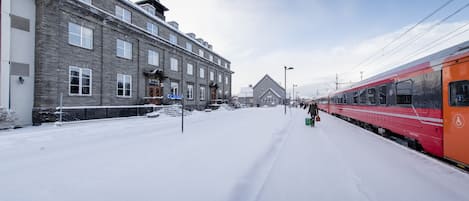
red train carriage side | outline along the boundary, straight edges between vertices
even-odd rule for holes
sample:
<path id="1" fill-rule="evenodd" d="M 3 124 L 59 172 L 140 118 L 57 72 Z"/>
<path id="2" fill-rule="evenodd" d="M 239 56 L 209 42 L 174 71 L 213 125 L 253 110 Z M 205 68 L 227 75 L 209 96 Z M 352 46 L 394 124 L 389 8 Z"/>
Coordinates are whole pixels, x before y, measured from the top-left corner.
<path id="1" fill-rule="evenodd" d="M 463 120 L 467 119 L 469 125 L 469 52 L 469 41 L 434 54 L 365 80 L 347 89 L 333 93 L 328 97 L 324 97 L 317 100 L 321 109 L 332 114 L 363 122 L 381 130 L 390 131 L 403 137 L 419 148 L 433 155 L 447 158 L 468 165 L 469 161 L 469 127 L 457 128 L 453 125 L 461 126 Z M 447 124 L 449 118 L 459 118 L 458 122 L 451 124 Z M 451 83 L 453 86 L 453 93 L 457 100 L 450 100 Z M 450 101 L 459 101 L 457 106 L 449 106 Z M 443 114 L 443 105 L 445 110 L 453 113 Z"/>

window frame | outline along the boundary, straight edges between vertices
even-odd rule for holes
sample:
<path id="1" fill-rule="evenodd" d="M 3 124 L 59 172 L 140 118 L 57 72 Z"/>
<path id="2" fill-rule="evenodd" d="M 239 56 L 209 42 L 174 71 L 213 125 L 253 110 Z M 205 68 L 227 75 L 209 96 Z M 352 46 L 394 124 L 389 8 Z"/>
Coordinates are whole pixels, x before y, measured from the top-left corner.
<path id="1" fill-rule="evenodd" d="M 170 84 L 170 93 L 175 96 L 178 96 L 180 91 L 179 90 L 179 82 L 175 81 L 171 81 Z M 174 89 L 173 86 L 176 86 Z M 172 90 L 175 89 L 174 91 Z M 175 93 L 176 91 L 176 95 Z"/>
<path id="2" fill-rule="evenodd" d="M 132 23 L 132 15 L 131 11 L 122 7 L 118 5 L 116 5 L 115 8 L 115 16 L 119 19 L 130 24 Z M 126 18 L 126 14 L 128 14 L 128 19 Z M 120 11 L 122 12 L 119 12 Z"/>
<path id="3" fill-rule="evenodd" d="M 133 54 L 133 44 L 130 42 L 124 40 L 118 39 L 116 39 L 116 56 L 120 58 L 131 60 L 132 60 Z M 123 54 L 125 55 L 119 55 L 119 49 L 122 49 L 124 51 Z M 122 42 L 120 43 L 124 45 L 122 48 L 119 47 L 119 43 Z M 129 55 L 126 54 L 129 53 Z M 127 52 L 128 51 L 130 52 Z"/>
<path id="4" fill-rule="evenodd" d="M 148 64 L 154 66 L 159 66 L 159 52 L 157 51 L 152 50 L 148 50 Z M 153 60 L 150 59 L 153 58 Z"/>
<path id="5" fill-rule="evenodd" d="M 122 98 L 131 98 L 132 96 L 132 77 L 131 75 L 123 74 L 118 73 L 116 77 L 116 96 Z M 123 80 L 122 95 L 119 95 L 119 76 L 122 76 Z M 127 82 L 125 81 L 129 81 L 129 89 L 126 88 L 127 85 L 126 84 Z M 129 95 L 126 95 L 126 91 L 129 90 Z M 131 79 L 126 79 L 126 78 L 130 78 Z"/>
<path id="6" fill-rule="evenodd" d="M 413 89 L 414 81 L 411 79 L 407 79 L 405 80 L 396 82 L 395 85 L 395 101 L 396 105 L 406 106 L 407 105 L 412 105 L 414 101 L 413 100 Z M 398 85 L 405 82 L 410 82 L 410 84 L 411 84 L 409 89 L 410 91 L 410 95 L 403 95 L 399 95 L 399 92 L 403 90 L 398 90 Z M 404 102 L 406 103 L 402 103 L 399 99 L 400 96 L 405 96 L 409 97 L 410 96 L 410 103 Z"/>
<path id="7" fill-rule="evenodd" d="M 205 79 L 205 68 L 201 67 L 199 69 L 199 78 L 204 79 Z"/>
<path id="8" fill-rule="evenodd" d="M 199 100 L 201 101 L 205 101 L 206 89 L 204 86 L 200 86 L 199 89 L 200 90 L 199 95 Z"/>
<path id="9" fill-rule="evenodd" d="M 187 99 L 189 100 L 193 100 L 194 98 L 194 85 L 192 84 L 187 84 Z"/>
<path id="10" fill-rule="evenodd" d="M 179 60 L 177 58 L 173 57 L 171 57 L 170 60 L 170 70 L 176 72 L 180 71 L 179 70 Z"/>
<path id="11" fill-rule="evenodd" d="M 212 71 L 210 71 L 209 75 L 210 81 L 215 81 L 214 78 L 215 80 L 214 76 L 214 72 Z"/>
<path id="12" fill-rule="evenodd" d="M 176 34 L 170 33 L 169 36 L 169 42 L 172 44 L 177 45 L 178 43 L 178 38 Z"/>
<path id="13" fill-rule="evenodd" d="M 69 66 L 69 82 L 68 80 L 69 87 L 68 85 L 69 96 L 92 96 L 92 69 L 88 68 L 83 68 L 75 66 Z M 78 84 L 79 90 L 78 94 L 73 93 L 72 94 L 71 89 L 72 83 L 71 85 L 72 77 L 72 73 L 71 75 L 72 69 L 78 70 L 78 79 L 79 83 Z M 84 88 L 83 81 L 83 70 L 85 70 L 89 71 L 89 86 L 88 84 L 89 90 L 89 94 L 83 94 L 83 86 Z M 86 85 L 85 86 L 86 88 Z"/>
<path id="14" fill-rule="evenodd" d="M 188 42 L 186 42 L 186 50 L 187 50 L 191 52 L 193 51 L 193 47 L 192 43 Z"/>
<path id="15" fill-rule="evenodd" d="M 448 102 L 450 107 L 469 107 L 469 103 L 468 101 L 467 105 L 461 105 L 454 103 L 453 102 L 453 85 L 460 83 L 464 83 L 468 87 L 467 89 L 463 89 L 463 91 L 467 91 L 469 97 L 469 80 L 460 80 L 456 81 L 450 82 L 448 84 Z M 456 92 L 455 95 L 457 95 Z"/>
<path id="16" fill-rule="evenodd" d="M 194 72 L 194 71 L 193 68 L 194 70 L 194 65 L 190 63 L 187 63 L 186 68 L 187 74 L 193 76 Z M 190 65 L 191 68 L 189 68 Z"/>
<path id="17" fill-rule="evenodd" d="M 156 24 L 151 22 L 147 22 L 147 26 L 146 28 L 148 29 L 145 29 L 153 35 L 158 36 L 159 34 L 159 28 Z"/>
<path id="18" fill-rule="evenodd" d="M 78 24 L 71 22 L 69 22 L 68 25 L 68 42 L 70 45 L 80 47 L 86 49 L 92 50 L 94 47 L 94 30 Z M 90 47 L 86 47 L 84 42 L 87 37 L 85 37 L 85 31 L 89 31 L 90 33 L 89 41 Z M 71 37 L 71 35 L 75 36 L 80 38 L 80 44 L 76 44 L 72 42 Z M 71 32 L 71 26 L 75 26 L 80 28 L 80 33 L 75 33 Z"/>

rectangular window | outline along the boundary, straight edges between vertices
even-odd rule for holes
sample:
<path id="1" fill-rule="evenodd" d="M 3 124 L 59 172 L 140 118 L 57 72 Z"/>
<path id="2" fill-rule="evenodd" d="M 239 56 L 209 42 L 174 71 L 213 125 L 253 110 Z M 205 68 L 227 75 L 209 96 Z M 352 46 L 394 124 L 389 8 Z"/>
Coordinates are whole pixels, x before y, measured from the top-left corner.
<path id="1" fill-rule="evenodd" d="M 187 93 L 186 95 L 187 99 L 192 100 L 193 100 L 193 92 L 194 86 L 190 84 L 188 85 L 187 86 Z"/>
<path id="2" fill-rule="evenodd" d="M 212 63 L 213 61 L 213 55 L 209 54 L 209 59 Z"/>
<path id="3" fill-rule="evenodd" d="M 228 68 L 228 63 L 225 62 L 224 64 L 225 68 Z"/>
<path id="4" fill-rule="evenodd" d="M 379 89 L 379 104 L 385 105 L 386 103 L 387 105 L 387 99 L 386 101 L 387 95 L 387 87 L 385 86 L 381 86 Z"/>
<path id="5" fill-rule="evenodd" d="M 200 100 L 205 100 L 205 96 L 206 92 L 205 91 L 205 87 L 200 87 L 200 93 L 199 91 L 200 96 Z"/>
<path id="6" fill-rule="evenodd" d="M 158 34 L 158 26 L 152 23 L 148 22 L 147 23 L 147 31 L 151 33 L 152 34 L 157 36 Z"/>
<path id="7" fill-rule="evenodd" d="M 466 80 L 462 81 L 452 82 L 449 84 L 450 92 L 450 105 L 453 106 L 469 106 L 469 80 Z"/>
<path id="8" fill-rule="evenodd" d="M 218 57 L 217 59 L 217 63 L 220 67 L 221 65 L 221 61 Z"/>
<path id="9" fill-rule="evenodd" d="M 367 90 L 368 96 L 368 102 L 366 103 L 373 105 L 377 104 L 376 103 L 376 90 L 375 88 L 371 88 Z"/>
<path id="10" fill-rule="evenodd" d="M 200 68 L 199 70 L 199 74 L 200 78 L 203 78 L 201 79 L 205 78 L 205 69 L 204 68 Z"/>
<path id="11" fill-rule="evenodd" d="M 360 104 L 366 104 L 367 100 L 367 95 L 366 90 L 362 90 L 360 93 L 359 100 L 360 98 Z"/>
<path id="12" fill-rule="evenodd" d="M 187 74 L 189 75 L 193 75 L 193 65 L 189 63 L 187 65 Z"/>
<path id="13" fill-rule="evenodd" d="M 218 76 L 218 82 L 221 83 L 222 83 L 222 75 L 220 73 Z"/>
<path id="14" fill-rule="evenodd" d="M 175 44 L 177 44 L 177 36 L 173 34 L 170 34 L 169 37 L 170 43 Z"/>
<path id="15" fill-rule="evenodd" d="M 77 46 L 84 48 L 91 49 L 93 48 L 93 30 L 73 23 L 69 23 L 68 30 L 69 34 L 69 44 Z"/>
<path id="16" fill-rule="evenodd" d="M 91 96 L 92 87 L 92 73 L 91 69 L 85 68 L 81 68 L 73 66 L 69 66 L 69 94 L 72 95 L 87 96 Z"/>
<path id="17" fill-rule="evenodd" d="M 151 6 L 153 5 L 147 4 L 143 4 L 142 7 L 144 10 L 152 15 L 155 15 L 156 10 L 155 7 Z"/>
<path id="18" fill-rule="evenodd" d="M 199 49 L 199 55 L 200 57 L 204 57 L 204 51 L 201 49 Z"/>
<path id="19" fill-rule="evenodd" d="M 192 44 L 190 42 L 186 42 L 186 49 L 191 52 L 193 51 Z"/>
<path id="20" fill-rule="evenodd" d="M 132 44 L 129 42 L 118 39 L 117 38 L 116 49 L 117 53 L 116 53 L 118 57 L 129 59 L 132 59 Z"/>
<path id="21" fill-rule="evenodd" d="M 358 104 L 359 94 L 358 92 L 354 92 L 353 98 L 353 102 L 354 104 Z"/>
<path id="22" fill-rule="evenodd" d="M 225 84 L 228 85 L 229 83 L 229 79 L 227 75 L 225 78 Z"/>
<path id="23" fill-rule="evenodd" d="M 132 81 L 132 77 L 129 75 L 117 74 L 117 96 L 120 97 L 131 97 L 132 95 L 131 91 Z"/>
<path id="24" fill-rule="evenodd" d="M 211 71 L 210 74 L 210 80 L 213 81 L 214 81 L 214 72 Z"/>
<path id="25" fill-rule="evenodd" d="M 131 23 L 131 12 L 128 10 L 116 5 L 115 10 L 115 14 L 117 18 L 128 23 Z"/>
<path id="26" fill-rule="evenodd" d="M 148 64 L 151 65 L 155 66 L 159 66 L 159 53 L 155 51 L 152 50 L 148 50 Z"/>
<path id="27" fill-rule="evenodd" d="M 171 58 L 170 61 L 170 67 L 172 71 L 178 71 L 178 60 L 175 58 Z"/>
<path id="28" fill-rule="evenodd" d="M 171 94 L 173 95 L 177 95 L 175 96 L 179 95 L 179 89 L 178 91 L 179 85 L 179 83 L 177 82 L 171 82 L 170 86 L 171 88 Z"/>
<path id="29" fill-rule="evenodd" d="M 412 80 L 407 80 L 405 81 L 404 81 L 396 83 L 396 103 L 399 104 L 412 104 L 412 90 L 413 84 Z"/>

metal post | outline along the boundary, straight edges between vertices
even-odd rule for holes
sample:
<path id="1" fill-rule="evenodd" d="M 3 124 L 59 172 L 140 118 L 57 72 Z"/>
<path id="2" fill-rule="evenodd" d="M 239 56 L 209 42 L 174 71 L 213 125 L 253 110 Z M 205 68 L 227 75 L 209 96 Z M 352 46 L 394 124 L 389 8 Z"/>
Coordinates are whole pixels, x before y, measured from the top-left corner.
<path id="1" fill-rule="evenodd" d="M 60 126 L 62 125 L 63 115 L 63 93 L 60 93 L 60 99 L 59 114 L 59 123 L 56 125 Z"/>
<path id="2" fill-rule="evenodd" d="M 287 96 L 286 91 L 287 87 L 286 86 L 286 74 L 287 68 L 288 67 L 284 66 L 284 83 L 285 89 L 284 87 L 285 92 L 284 105 L 284 113 L 286 116 L 286 103 L 287 101 L 286 94 Z"/>

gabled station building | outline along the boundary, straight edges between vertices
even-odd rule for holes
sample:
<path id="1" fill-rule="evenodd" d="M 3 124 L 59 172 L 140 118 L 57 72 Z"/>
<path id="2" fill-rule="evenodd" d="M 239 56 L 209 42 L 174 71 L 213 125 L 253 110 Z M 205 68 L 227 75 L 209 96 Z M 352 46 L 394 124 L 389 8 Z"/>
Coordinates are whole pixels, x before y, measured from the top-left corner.
<path id="1" fill-rule="evenodd" d="M 215 101 L 228 101 L 231 97 L 231 88 L 232 74 L 230 61 L 213 51 L 212 45 L 192 33 L 185 33 L 180 30 L 178 22 L 167 22 L 165 17 L 166 7 L 157 0 L 143 0 L 134 2 L 127 0 L 36 0 L 33 19 L 29 19 L 30 25 L 30 32 L 34 34 L 34 63 L 30 64 L 29 78 L 34 82 L 27 87 L 33 87 L 28 91 L 24 91 L 32 96 L 28 113 L 32 115 L 28 123 L 39 123 L 55 120 L 55 112 L 60 103 L 66 107 L 88 108 L 87 111 L 77 111 L 77 119 L 84 115 L 96 118 L 109 115 L 102 108 L 108 106 L 122 106 L 152 104 L 170 104 L 174 102 L 167 97 L 171 94 L 185 97 L 186 108 L 195 109 L 203 109 Z M 114 108 L 114 113 L 127 115 L 129 109 L 123 108 L 120 112 Z M 11 0 L 11 2 L 20 1 L 34 2 L 30 0 Z M 2 44 L 2 56 L 4 50 Z"/>

